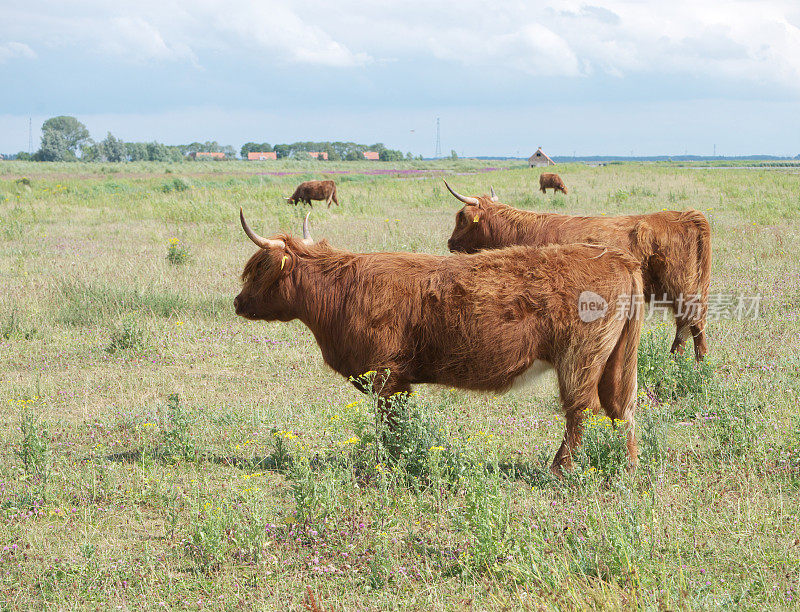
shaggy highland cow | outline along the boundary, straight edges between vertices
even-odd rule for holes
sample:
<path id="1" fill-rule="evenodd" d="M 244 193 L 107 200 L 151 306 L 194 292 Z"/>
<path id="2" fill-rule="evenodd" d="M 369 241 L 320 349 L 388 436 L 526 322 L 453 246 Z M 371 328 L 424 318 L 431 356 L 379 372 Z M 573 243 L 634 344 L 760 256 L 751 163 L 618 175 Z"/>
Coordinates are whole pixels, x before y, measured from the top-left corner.
<path id="1" fill-rule="evenodd" d="M 312 205 L 311 200 L 325 200 L 329 209 L 332 201 L 339 205 L 336 192 L 336 187 L 333 180 L 326 180 L 324 181 L 307 181 L 298 185 L 291 197 L 287 198 L 288 202 L 296 205 L 298 202 Z"/>
<path id="2" fill-rule="evenodd" d="M 585 243 L 602 244 L 624 249 L 640 262 L 643 277 L 645 298 L 654 305 L 653 299 L 674 311 L 677 329 L 671 352 L 681 351 L 690 334 L 694 341 L 695 357 L 699 362 L 707 352 L 705 331 L 711 263 L 710 225 L 704 215 L 696 210 L 659 212 L 648 214 L 604 217 L 587 217 L 519 210 L 498 202 L 492 188 L 492 196 L 468 197 L 453 191 L 445 180 L 448 190 L 465 205 L 456 215 L 456 223 L 447 246 L 453 252 L 474 253 L 481 250 L 502 248 L 514 245 L 541 246 L 551 244 Z"/>
<path id="3" fill-rule="evenodd" d="M 281 321 L 300 320 L 313 332 L 326 364 L 340 374 L 355 380 L 367 371 L 377 371 L 373 384 L 390 427 L 393 423 L 390 395 L 409 391 L 413 383 L 433 383 L 480 391 L 504 391 L 548 367 L 555 368 L 566 421 L 566 436 L 552 463 L 555 473 L 568 466 L 581 437 L 583 418 L 602 409 L 612 418 L 627 420 L 631 425 L 628 441 L 629 462 L 635 465 L 637 454 L 633 427 L 637 388 L 637 353 L 641 322 L 637 305 L 642 289 L 639 261 L 617 248 L 588 245 L 554 245 L 541 248 L 517 247 L 479 253 L 445 256 L 405 253 L 354 253 L 330 247 L 325 241 L 314 243 L 304 221 L 303 240 L 284 234 L 266 240 L 252 231 L 241 213 L 241 222 L 247 236 L 260 247 L 244 267 L 242 292 L 233 300 L 236 313 L 251 320 Z"/>
<path id="4" fill-rule="evenodd" d="M 541 192 L 546 194 L 546 189 L 551 188 L 555 191 L 560 191 L 566 195 L 568 192 L 567 188 L 560 176 L 554 173 L 542 173 L 539 178 L 539 183 Z"/>

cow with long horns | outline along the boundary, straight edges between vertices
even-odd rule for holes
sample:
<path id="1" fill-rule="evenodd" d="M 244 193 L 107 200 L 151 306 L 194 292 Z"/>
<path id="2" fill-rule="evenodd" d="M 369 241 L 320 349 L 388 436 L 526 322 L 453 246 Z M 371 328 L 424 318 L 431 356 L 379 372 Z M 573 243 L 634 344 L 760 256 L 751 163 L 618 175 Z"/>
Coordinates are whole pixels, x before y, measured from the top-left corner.
<path id="1" fill-rule="evenodd" d="M 711 263 L 710 226 L 705 216 L 697 210 L 659 212 L 648 214 L 603 217 L 587 217 L 519 210 L 499 202 L 492 187 L 492 196 L 470 197 L 457 193 L 445 182 L 447 189 L 464 204 L 456 215 L 456 223 L 447 246 L 453 252 L 473 253 L 483 249 L 494 249 L 517 245 L 540 246 L 552 244 L 584 243 L 605 244 L 624 249 L 633 255 L 640 263 L 644 282 L 644 294 L 651 304 L 671 308 L 674 314 L 677 328 L 671 352 L 681 351 L 690 334 L 693 338 L 696 361 L 700 361 L 708 351 L 705 333 Z"/>
<path id="2" fill-rule="evenodd" d="M 243 288 L 234 301 L 236 314 L 252 320 L 301 320 L 313 333 L 327 365 L 345 377 L 358 377 L 368 371 L 377 371 L 374 387 L 382 398 L 381 407 L 392 425 L 390 395 L 409 391 L 413 383 L 435 383 L 479 391 L 504 391 L 547 366 L 555 368 L 566 421 L 566 436 L 552 463 L 555 473 L 571 465 L 571 457 L 580 441 L 583 417 L 603 409 L 610 417 L 629 421 L 628 451 L 631 463 L 636 464 L 636 445 L 633 429 L 637 387 L 637 350 L 641 324 L 637 306 L 643 288 L 637 260 L 617 248 L 588 245 L 557 245 L 541 248 L 517 247 L 469 255 L 444 256 L 404 253 L 361 254 L 335 249 L 325 242 L 313 243 L 305 219 L 302 240 L 283 233 L 268 240 L 254 233 L 240 213 L 243 230 L 259 249 L 246 264 L 242 276 Z"/>

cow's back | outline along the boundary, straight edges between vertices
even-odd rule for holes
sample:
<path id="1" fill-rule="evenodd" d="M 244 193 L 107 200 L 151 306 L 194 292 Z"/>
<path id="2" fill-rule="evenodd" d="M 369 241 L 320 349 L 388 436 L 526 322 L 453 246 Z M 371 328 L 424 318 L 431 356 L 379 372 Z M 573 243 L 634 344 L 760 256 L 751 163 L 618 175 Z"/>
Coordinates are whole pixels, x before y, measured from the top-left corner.
<path id="1" fill-rule="evenodd" d="M 553 352 L 577 321 L 579 300 L 583 291 L 590 291 L 602 297 L 608 304 L 615 305 L 622 286 L 629 292 L 631 274 L 638 273 L 639 263 L 628 254 L 615 248 L 573 244 L 537 248 L 517 247 L 452 257 L 453 266 L 434 275 L 423 309 L 427 314 L 427 329 L 417 349 L 425 353 L 420 363 L 439 364 L 434 369 L 440 382 L 480 390 L 505 388 L 537 360 L 551 361 L 557 357 Z"/>

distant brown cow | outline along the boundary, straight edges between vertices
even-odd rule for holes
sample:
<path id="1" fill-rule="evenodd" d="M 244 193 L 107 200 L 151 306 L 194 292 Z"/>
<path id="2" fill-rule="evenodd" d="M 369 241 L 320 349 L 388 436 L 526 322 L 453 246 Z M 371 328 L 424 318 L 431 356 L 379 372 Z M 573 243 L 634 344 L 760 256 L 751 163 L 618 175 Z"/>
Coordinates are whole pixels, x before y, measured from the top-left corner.
<path id="1" fill-rule="evenodd" d="M 301 202 L 311 205 L 311 200 L 326 200 L 328 208 L 332 201 L 339 205 L 336 192 L 336 187 L 333 180 L 326 180 L 324 181 L 307 181 L 298 185 L 291 197 L 287 198 L 288 202 L 294 204 Z"/>
<path id="2" fill-rule="evenodd" d="M 542 173 L 539 177 L 540 191 L 546 194 L 546 189 L 551 187 L 554 191 L 560 191 L 566 195 L 568 192 L 567 188 L 560 176 L 554 173 Z"/>
<path id="3" fill-rule="evenodd" d="M 517 247 L 475 254 L 443 256 L 405 253 L 359 254 L 332 248 L 324 241 L 314 245 L 304 222 L 303 241 L 284 234 L 272 239 L 261 238 L 250 229 L 241 214 L 241 224 L 250 239 L 261 248 L 249 260 L 242 275 L 243 289 L 233 302 L 237 314 L 252 320 L 301 320 L 313 333 L 326 363 L 344 377 L 358 377 L 368 371 L 377 371 L 375 386 L 391 427 L 393 422 L 389 397 L 417 383 L 434 383 L 481 391 L 502 391 L 521 383 L 545 366 L 555 367 L 566 420 L 566 436 L 552 464 L 555 472 L 570 465 L 573 452 L 580 441 L 584 416 L 604 409 L 609 416 L 631 422 L 628 446 L 631 463 L 637 462 L 633 428 L 637 388 L 637 351 L 641 322 L 636 305 L 642 290 L 638 261 L 617 248 L 588 245 L 554 245 L 542 248 Z M 628 316 L 620 316 L 619 305 L 629 310 Z"/>
<path id="4" fill-rule="evenodd" d="M 456 193 L 445 183 L 451 193 L 466 205 L 456 214 L 456 224 L 448 244 L 450 251 L 471 253 L 484 249 L 500 248 L 515 245 L 537 246 L 578 242 L 607 244 L 627 250 L 641 263 L 645 295 L 648 300 L 659 300 L 659 304 L 672 309 L 675 315 L 677 330 L 671 351 L 681 351 L 690 333 L 694 341 L 695 357 L 699 362 L 707 352 L 705 330 L 711 262 L 710 226 L 704 215 L 696 210 L 659 212 L 650 214 L 604 217 L 586 217 L 518 210 L 493 200 L 490 196 L 468 197 Z"/>

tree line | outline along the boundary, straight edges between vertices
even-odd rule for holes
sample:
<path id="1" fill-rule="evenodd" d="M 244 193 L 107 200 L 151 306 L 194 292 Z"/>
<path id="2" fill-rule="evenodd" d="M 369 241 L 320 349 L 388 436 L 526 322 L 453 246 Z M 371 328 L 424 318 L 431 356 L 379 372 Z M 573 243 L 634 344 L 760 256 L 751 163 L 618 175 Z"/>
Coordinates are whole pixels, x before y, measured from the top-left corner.
<path id="1" fill-rule="evenodd" d="M 415 158 L 410 152 L 403 155 L 402 151 L 387 148 L 383 143 L 377 143 L 370 145 L 359 144 L 353 142 L 308 141 L 289 144 L 277 144 L 273 146 L 268 143 L 262 143 L 248 142 L 241 147 L 241 156 L 244 160 L 250 152 L 275 152 L 278 159 L 287 158 L 307 159 L 309 153 L 326 154 L 329 161 L 357 161 L 365 159 L 363 154 L 368 151 L 377 152 L 381 161 L 400 161 L 406 159 L 410 160 Z"/>
<path id="2" fill-rule="evenodd" d="M 231 145 L 220 145 L 217 141 L 195 142 L 183 145 L 168 145 L 157 142 L 125 142 L 110 133 L 101 141 L 93 140 L 86 126 L 73 116 L 58 116 L 46 120 L 42 126 L 41 147 L 34 153 L 20 152 L 10 157 L 22 160 L 45 161 L 100 161 L 117 162 L 140 161 L 180 161 L 195 153 L 223 152 L 226 159 L 237 159 L 237 152 Z M 365 151 L 376 151 L 381 161 L 397 161 L 414 158 L 410 152 L 404 155 L 401 151 L 387 148 L 383 143 L 366 145 L 350 142 L 313 142 L 309 141 L 286 144 L 275 144 L 249 142 L 242 146 L 239 152 L 242 158 L 246 160 L 249 152 L 275 152 L 278 159 L 309 159 L 309 153 L 316 152 L 322 160 L 325 153 L 330 161 L 352 161 L 363 160 Z"/>

